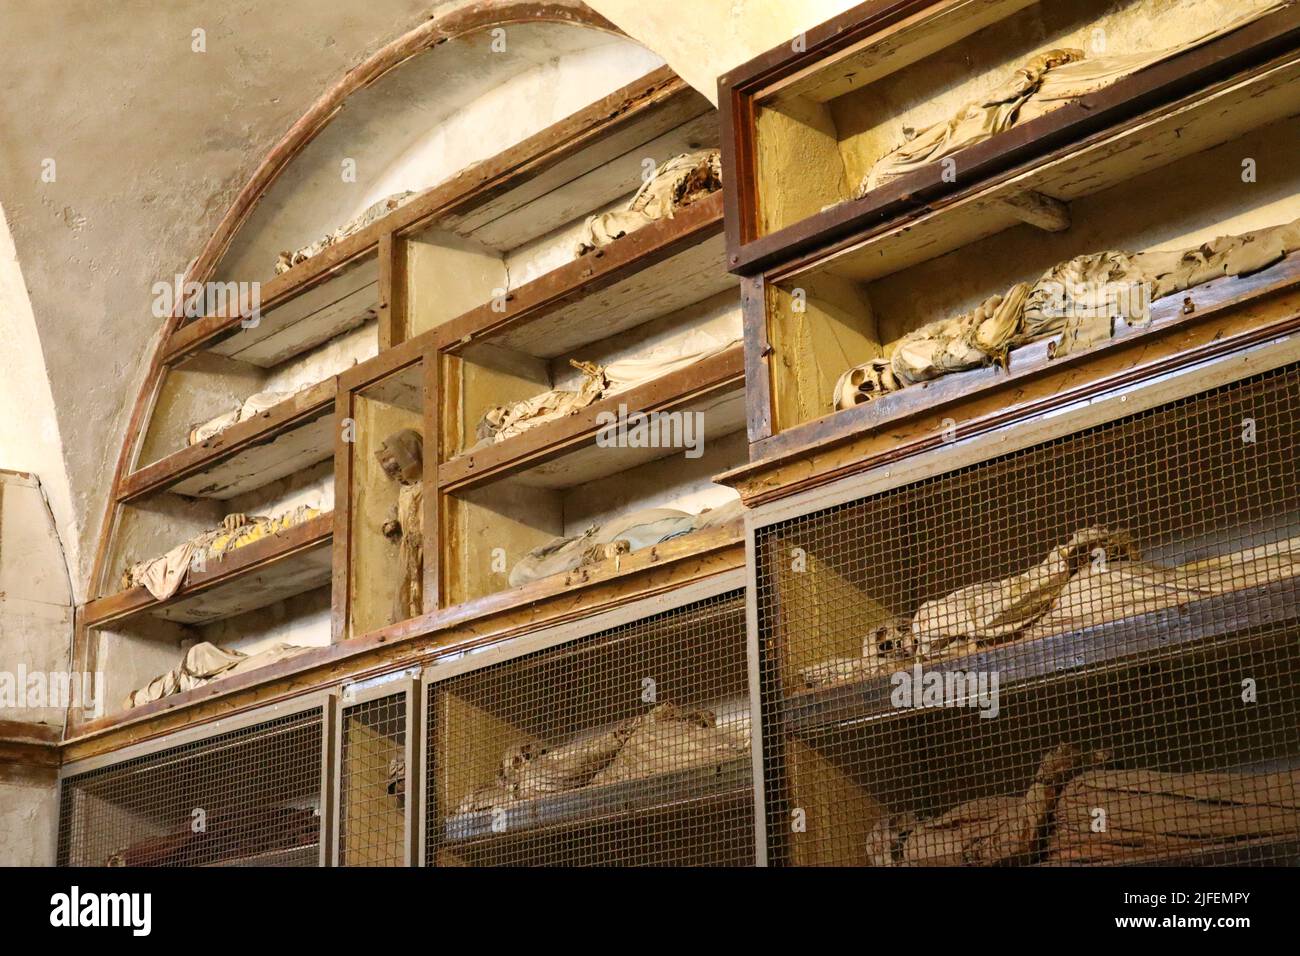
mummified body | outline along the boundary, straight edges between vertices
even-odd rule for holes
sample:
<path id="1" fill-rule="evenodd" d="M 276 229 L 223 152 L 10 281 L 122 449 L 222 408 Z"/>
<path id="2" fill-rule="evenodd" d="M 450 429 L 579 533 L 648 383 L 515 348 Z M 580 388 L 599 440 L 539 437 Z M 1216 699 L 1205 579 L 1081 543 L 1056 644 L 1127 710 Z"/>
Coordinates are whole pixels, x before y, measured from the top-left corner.
<path id="1" fill-rule="evenodd" d="M 398 584 L 391 617 L 392 622 L 403 621 L 423 612 L 423 483 L 422 436 L 414 429 L 403 429 L 387 438 L 375 454 L 386 476 L 398 483 L 398 502 L 383 525 L 383 534 L 398 544 Z"/>
<path id="2" fill-rule="evenodd" d="M 589 217 L 575 251 L 580 256 L 607 245 L 616 240 L 658 220 L 673 218 L 676 209 L 687 207 L 721 188 L 721 159 L 719 150 L 704 150 L 675 156 L 658 167 L 652 177 L 641 186 L 625 208 Z"/>
<path id="3" fill-rule="evenodd" d="M 1288 223 L 1237 236 L 1220 237 L 1190 249 L 1134 253 L 1110 250 L 1079 256 L 1054 266 L 1033 283 L 1018 283 L 1005 293 L 992 296 L 968 313 L 931 322 L 902 337 L 888 357 L 874 359 L 845 371 L 835 386 L 834 404 L 837 409 L 848 408 L 889 392 L 953 372 L 1005 362 L 1011 349 L 1060 334 L 1052 354 L 1060 358 L 1111 337 L 1117 320 L 1139 327 L 1149 321 L 1149 303 L 1224 276 L 1241 276 L 1267 268 L 1300 248 L 1300 219 Z"/>
<path id="4" fill-rule="evenodd" d="M 1104 751 L 1087 751 L 1072 744 L 1060 744 L 1043 756 L 1031 784 L 1023 795 L 982 797 L 961 804 L 925 822 L 918 822 L 911 813 L 884 818 L 867 837 L 867 856 L 872 865 L 1006 865 L 1030 863 L 1041 857 L 1046 849 L 1059 797 L 1066 784 L 1081 770 L 1104 763 L 1110 756 Z"/>
<path id="5" fill-rule="evenodd" d="M 904 129 L 906 141 L 878 159 L 860 185 L 857 194 L 862 195 L 912 171 L 938 161 L 1044 115 L 1180 53 L 1238 29 L 1282 6 L 1280 2 L 1269 6 L 1253 9 L 1179 45 L 1162 49 L 1093 56 L 1072 48 L 1046 50 L 1032 57 L 987 94 L 963 106 L 946 119 L 918 130 Z"/>

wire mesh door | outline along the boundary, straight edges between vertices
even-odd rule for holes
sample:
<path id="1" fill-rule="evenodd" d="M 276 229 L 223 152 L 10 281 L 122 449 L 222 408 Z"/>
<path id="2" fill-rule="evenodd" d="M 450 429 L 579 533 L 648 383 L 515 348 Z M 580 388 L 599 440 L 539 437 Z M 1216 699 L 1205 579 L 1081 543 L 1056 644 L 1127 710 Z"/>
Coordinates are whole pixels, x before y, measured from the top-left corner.
<path id="1" fill-rule="evenodd" d="M 1292 365 L 973 466 L 756 529 L 756 591 L 768 857 L 776 865 L 938 865 L 1181 863 L 1288 863 L 1300 860 L 1300 587 L 1300 487 L 1296 451 L 1300 414 L 1300 369 Z"/>
<path id="2" fill-rule="evenodd" d="M 231 722 L 221 722 L 206 735 L 152 748 L 143 753 L 81 771 L 73 764 L 62 779 L 58 859 L 62 866 L 315 866 L 321 862 L 325 706 L 319 702 L 304 709 L 227 729 Z"/>
<path id="3" fill-rule="evenodd" d="M 750 755 L 743 591 L 728 591 L 441 680 L 426 671 L 427 740 L 426 857 L 428 865 L 745 865 L 753 863 L 753 775 Z"/>
<path id="4" fill-rule="evenodd" d="M 413 705 L 413 681 L 405 679 L 369 688 L 359 695 L 345 693 L 340 706 L 337 779 L 338 837 L 338 864 L 346 866 L 406 866 L 412 864 L 413 811 L 415 796 L 408 793 L 407 782 L 413 766 L 412 743 L 417 739 L 411 723 L 417 711 Z"/>

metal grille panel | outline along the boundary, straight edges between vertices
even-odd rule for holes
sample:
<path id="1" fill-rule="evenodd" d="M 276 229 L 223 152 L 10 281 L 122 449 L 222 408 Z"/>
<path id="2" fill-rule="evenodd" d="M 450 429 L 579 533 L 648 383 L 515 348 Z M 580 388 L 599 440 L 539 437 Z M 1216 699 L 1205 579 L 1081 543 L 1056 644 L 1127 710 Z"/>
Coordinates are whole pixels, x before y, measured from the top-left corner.
<path id="1" fill-rule="evenodd" d="M 341 713 L 341 771 L 339 781 L 339 851 L 341 864 L 351 866 L 401 866 L 406 864 L 405 852 L 407 840 L 406 782 L 408 694 L 401 692 L 342 707 Z"/>
<path id="2" fill-rule="evenodd" d="M 62 785 L 58 858 L 62 866 L 317 866 L 322 831 L 320 810 L 323 733 L 321 708 L 313 708 L 82 772 L 65 778 Z"/>
<path id="3" fill-rule="evenodd" d="M 742 595 L 733 591 L 427 685 L 427 756 L 426 858 L 430 865 L 745 865 L 753 863 L 753 777 L 749 746 L 744 607 Z"/>
<path id="4" fill-rule="evenodd" d="M 1291 366 L 957 471 L 756 529 L 758 638 L 768 857 L 776 865 L 951 865 L 1295 862 L 1300 856 L 1300 610 L 1300 495 L 1296 461 L 1300 370 Z"/>

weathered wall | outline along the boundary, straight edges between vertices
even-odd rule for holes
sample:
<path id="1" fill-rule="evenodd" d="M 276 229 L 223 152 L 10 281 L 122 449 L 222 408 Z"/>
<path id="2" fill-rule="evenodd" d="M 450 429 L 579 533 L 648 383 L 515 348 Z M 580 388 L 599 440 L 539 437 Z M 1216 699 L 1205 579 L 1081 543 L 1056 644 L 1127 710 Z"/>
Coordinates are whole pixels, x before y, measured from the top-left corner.
<path id="1" fill-rule="evenodd" d="M 0 866 L 51 866 L 55 863 L 54 850 L 58 811 L 56 787 L 50 772 L 38 778 L 0 780 Z"/>
<path id="2" fill-rule="evenodd" d="M 6 725 L 0 735 L 11 740 L 49 739 L 62 728 L 66 701 L 53 701 L 47 696 L 51 681 L 67 674 L 72 630 L 71 592 L 64 558 L 40 484 L 34 476 L 0 470 L 0 724 Z M 54 825 L 57 814 L 54 769 L 17 755 L 0 761 L 0 865 L 47 865 L 53 862 Z"/>

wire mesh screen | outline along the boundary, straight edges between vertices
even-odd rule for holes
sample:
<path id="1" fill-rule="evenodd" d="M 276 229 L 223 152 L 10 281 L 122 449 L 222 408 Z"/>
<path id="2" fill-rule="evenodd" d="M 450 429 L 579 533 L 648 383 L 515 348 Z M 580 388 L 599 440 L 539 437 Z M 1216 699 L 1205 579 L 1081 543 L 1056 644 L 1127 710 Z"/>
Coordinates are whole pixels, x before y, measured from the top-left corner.
<path id="1" fill-rule="evenodd" d="M 66 778 L 62 787 L 58 862 L 74 866 L 316 866 L 321 838 L 322 710 L 312 709 L 111 764 Z"/>
<path id="2" fill-rule="evenodd" d="M 1289 367 L 938 477 L 756 530 L 758 627 L 769 860 L 776 865 L 914 865 L 1291 863 L 1300 860 L 1300 607 L 1300 490 L 1296 452 L 1300 370 Z"/>
<path id="3" fill-rule="evenodd" d="M 341 768 L 339 788 L 339 860 L 343 866 L 405 866 L 406 828 L 406 780 L 407 694 L 403 692 L 343 707 L 341 717 Z"/>
<path id="4" fill-rule="evenodd" d="M 735 591 L 428 685 L 427 862 L 431 865 L 743 865 L 753 863 L 753 778 L 750 757 L 743 595 Z"/>

